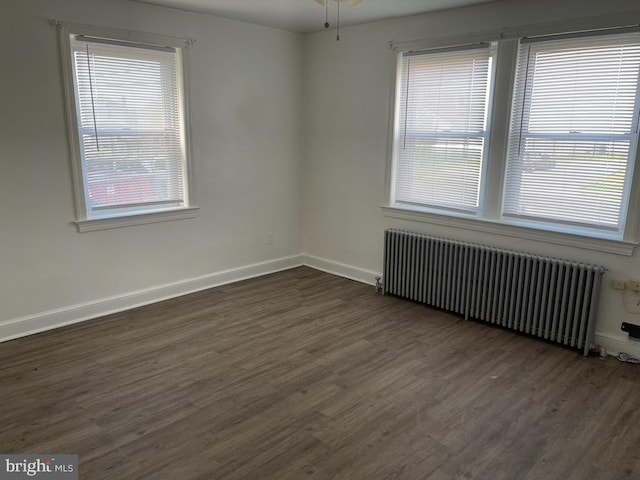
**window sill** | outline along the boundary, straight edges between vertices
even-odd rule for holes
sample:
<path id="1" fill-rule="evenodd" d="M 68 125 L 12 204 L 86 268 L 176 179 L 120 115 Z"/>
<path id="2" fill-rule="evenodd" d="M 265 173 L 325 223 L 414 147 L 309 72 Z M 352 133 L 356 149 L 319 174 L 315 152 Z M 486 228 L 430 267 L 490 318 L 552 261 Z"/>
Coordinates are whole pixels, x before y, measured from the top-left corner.
<path id="1" fill-rule="evenodd" d="M 459 228 L 469 230 L 527 239 L 555 244 L 627 256 L 632 256 L 636 243 L 632 242 L 589 237 L 573 234 L 541 230 L 526 227 L 507 224 L 495 221 L 444 215 L 390 206 L 381 206 L 385 216 L 399 219 Z"/>
<path id="2" fill-rule="evenodd" d="M 199 209 L 198 207 L 191 207 L 180 209 L 149 213 L 97 219 L 75 221 L 79 232 L 86 232 L 130 226 L 191 218 L 195 218 Z"/>

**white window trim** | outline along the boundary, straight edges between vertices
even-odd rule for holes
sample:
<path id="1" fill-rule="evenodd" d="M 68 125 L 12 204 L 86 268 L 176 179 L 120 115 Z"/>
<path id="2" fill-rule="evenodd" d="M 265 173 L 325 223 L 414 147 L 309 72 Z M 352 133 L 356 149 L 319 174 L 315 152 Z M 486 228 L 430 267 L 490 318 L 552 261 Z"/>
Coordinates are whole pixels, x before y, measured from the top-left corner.
<path id="1" fill-rule="evenodd" d="M 624 238 L 606 238 L 596 232 L 591 236 L 585 232 L 555 231 L 548 225 L 536 226 L 531 222 L 517 222 L 502 218 L 501 214 L 512 102 L 519 38 L 526 36 L 547 35 L 562 32 L 594 30 L 606 28 L 615 28 L 633 23 L 626 15 L 614 15 L 604 18 L 592 17 L 550 24 L 536 24 L 493 32 L 482 32 L 465 36 L 444 37 L 411 41 L 390 42 L 390 48 L 396 54 L 393 64 L 392 89 L 390 97 L 390 118 L 386 176 L 386 203 L 380 207 L 386 217 L 514 237 L 632 257 L 635 247 L 639 244 L 640 212 L 640 145 L 636 153 L 635 163 L 639 168 L 634 167 Z M 435 209 L 417 208 L 393 203 L 393 181 L 395 165 L 396 111 L 396 99 L 399 82 L 398 58 L 405 51 L 467 44 L 481 41 L 498 41 L 498 50 L 494 75 L 494 92 L 504 91 L 506 93 L 492 97 L 493 107 L 488 124 L 492 130 L 489 136 L 488 154 L 494 165 L 486 169 L 485 191 L 486 195 L 484 208 L 479 211 L 483 216 L 460 214 Z"/>
<path id="2" fill-rule="evenodd" d="M 195 175 L 192 157 L 191 124 L 188 56 L 189 48 L 195 41 L 190 39 L 91 25 L 78 24 L 51 20 L 51 24 L 57 27 L 62 63 L 68 138 L 71 157 L 71 169 L 75 211 L 75 223 L 79 232 L 84 232 L 190 218 L 194 218 L 199 210 L 196 204 Z M 152 212 L 93 219 L 87 218 L 84 183 L 82 172 L 82 158 L 77 125 L 78 121 L 75 105 L 75 91 L 71 55 L 70 34 L 84 35 L 151 45 L 159 45 L 181 49 L 182 105 L 184 116 L 184 129 L 186 184 L 185 206 L 180 208 Z"/>
<path id="3" fill-rule="evenodd" d="M 630 241 L 621 241 L 546 230 L 538 229 L 486 219 L 473 218 L 440 214 L 417 209 L 413 210 L 393 206 L 383 205 L 381 209 L 386 217 L 463 229 L 549 243 L 559 245 L 574 247 L 632 257 L 634 249 L 638 244 Z"/>
<path id="4" fill-rule="evenodd" d="M 87 232 L 136 225 L 155 223 L 167 221 L 184 219 L 195 218 L 199 209 L 196 207 L 187 207 L 173 210 L 169 210 L 116 217 L 78 221 L 75 222 L 79 232 Z"/>

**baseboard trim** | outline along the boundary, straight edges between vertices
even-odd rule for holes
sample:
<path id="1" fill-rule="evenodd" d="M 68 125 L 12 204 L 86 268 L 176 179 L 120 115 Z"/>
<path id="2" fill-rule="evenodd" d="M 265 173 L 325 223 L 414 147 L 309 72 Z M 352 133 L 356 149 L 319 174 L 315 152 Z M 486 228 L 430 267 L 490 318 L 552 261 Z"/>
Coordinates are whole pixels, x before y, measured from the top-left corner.
<path id="1" fill-rule="evenodd" d="M 298 267 L 303 265 L 303 255 L 294 255 L 221 271 L 211 274 L 115 296 L 23 317 L 0 322 L 0 342 L 6 341 L 26 336 L 115 313 L 223 285 L 247 279 Z"/>
<path id="2" fill-rule="evenodd" d="M 367 270 L 347 264 L 307 254 L 302 255 L 304 265 L 314 269 L 346 278 L 370 285 L 375 285 L 375 277 L 382 277 L 382 273 Z"/>
<path id="3" fill-rule="evenodd" d="M 308 254 L 301 254 L 275 259 L 217 272 L 207 275 L 115 296 L 23 317 L 0 322 L 0 343 L 14 339 L 124 311 L 146 305 L 219 286 L 294 268 L 304 265 L 321 271 L 371 285 L 375 285 L 375 278 L 383 274 Z M 608 354 L 617 356 L 621 351 L 640 359 L 640 342 L 633 342 L 624 336 L 601 332 L 596 332 L 595 343 L 605 348 Z"/>
<path id="4" fill-rule="evenodd" d="M 595 343 L 605 349 L 609 355 L 617 356 L 620 353 L 626 353 L 636 358 L 640 358 L 640 342 L 635 342 L 631 341 L 625 336 L 601 332 L 596 332 L 595 339 Z"/>

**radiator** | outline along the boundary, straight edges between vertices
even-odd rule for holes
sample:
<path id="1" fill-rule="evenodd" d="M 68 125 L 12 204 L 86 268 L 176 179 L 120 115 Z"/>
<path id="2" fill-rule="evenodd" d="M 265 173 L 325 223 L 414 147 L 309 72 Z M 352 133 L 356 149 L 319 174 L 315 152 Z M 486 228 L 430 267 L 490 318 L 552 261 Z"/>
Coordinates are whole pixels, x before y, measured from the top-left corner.
<path id="1" fill-rule="evenodd" d="M 584 264 L 429 236 L 392 229 L 385 231 L 385 247 L 383 293 L 405 298 L 460 315 L 467 318 L 506 328 L 579 350 L 587 355 L 593 346 L 595 325 L 601 282 L 605 269 L 600 266 Z"/>

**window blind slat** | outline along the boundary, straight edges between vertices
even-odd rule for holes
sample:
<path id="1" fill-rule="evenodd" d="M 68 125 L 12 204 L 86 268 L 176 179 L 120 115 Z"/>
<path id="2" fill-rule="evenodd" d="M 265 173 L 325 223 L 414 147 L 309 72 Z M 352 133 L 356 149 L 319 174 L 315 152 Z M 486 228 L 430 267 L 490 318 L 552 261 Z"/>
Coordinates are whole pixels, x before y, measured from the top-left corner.
<path id="1" fill-rule="evenodd" d="M 524 43 L 520 46 L 513 105 L 505 184 L 503 214 L 507 217 L 607 231 L 614 231 L 622 236 L 638 133 L 638 79 L 640 72 L 640 32 L 624 34 L 579 37 Z"/>
<path id="2" fill-rule="evenodd" d="M 399 102 L 399 117 L 395 150 L 395 203 L 468 211 L 478 210 L 482 168 L 485 153 L 487 110 L 492 68 L 492 58 L 488 44 L 470 48 L 406 55 L 402 57 Z"/>

